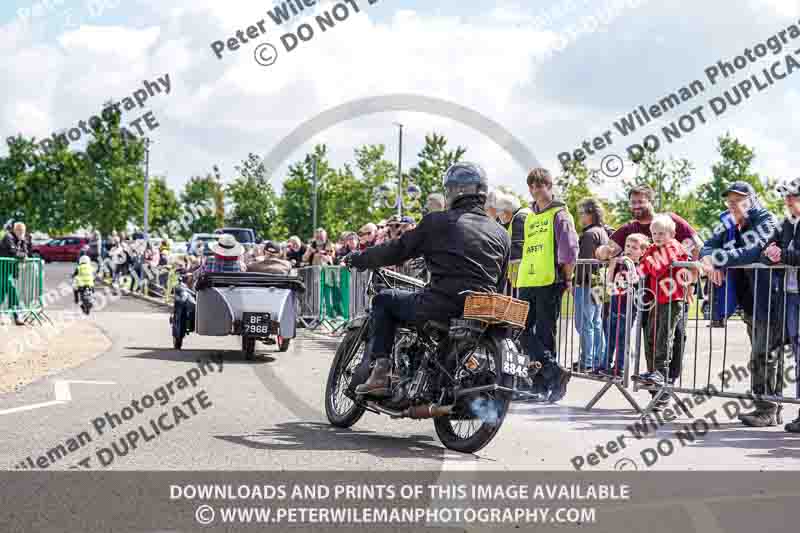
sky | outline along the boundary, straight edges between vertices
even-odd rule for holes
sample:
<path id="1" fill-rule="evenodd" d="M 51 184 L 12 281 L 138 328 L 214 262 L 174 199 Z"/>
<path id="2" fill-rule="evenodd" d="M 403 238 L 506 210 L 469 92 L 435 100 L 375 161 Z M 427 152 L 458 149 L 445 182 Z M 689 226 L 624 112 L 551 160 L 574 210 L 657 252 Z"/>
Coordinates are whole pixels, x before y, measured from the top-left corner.
<path id="1" fill-rule="evenodd" d="M 511 134 L 542 164 L 557 173 L 559 153 L 578 149 L 581 143 L 612 129 L 612 144 L 587 162 L 596 168 L 607 154 L 625 155 L 626 148 L 704 104 L 707 122 L 669 145 L 662 138 L 661 156 L 689 159 L 694 164 L 693 184 L 707 180 L 716 158 L 716 139 L 728 131 L 756 150 L 755 170 L 763 175 L 786 180 L 800 175 L 793 125 L 800 122 L 800 72 L 774 84 L 716 118 L 708 109 L 708 100 L 800 48 L 800 39 L 712 86 L 703 71 L 721 60 L 727 61 L 800 20 L 800 2 L 793 0 L 551 0 L 533 2 L 358 0 L 321 2 L 278 27 L 266 13 L 283 2 L 219 0 L 4 0 L 0 6 L 0 76 L 4 93 L 0 103 L 0 135 L 42 138 L 76 125 L 99 111 L 103 101 L 131 96 L 146 81 L 170 75 L 171 94 L 157 94 L 122 116 L 125 124 L 151 111 L 160 125 L 151 132 L 150 174 L 162 175 L 178 191 L 191 176 L 207 174 L 216 163 L 227 179 L 250 151 L 265 157 L 299 127 L 331 109 L 359 100 L 396 94 L 438 99 L 470 110 L 501 126 L 504 132 L 493 136 L 443 109 L 375 109 L 365 116 L 359 105 L 309 138 L 300 135 L 272 176 L 278 189 L 289 164 L 298 160 L 317 143 L 326 143 L 334 167 L 354 160 L 353 149 L 364 144 L 386 144 L 388 161 L 398 161 L 398 122 L 404 124 L 403 169 L 414 165 L 427 133 L 445 134 L 451 146 L 467 147 L 466 158 L 485 166 L 493 185 L 505 185 L 524 195 L 527 167 L 495 140 Z M 707 91 L 625 138 L 612 125 L 640 105 L 647 107 L 699 79 Z M 266 32 L 217 58 L 210 45 L 263 20 Z M 289 51 L 281 37 L 307 22 L 317 31 Z M 596 193 L 609 199 L 620 193 L 620 179 L 636 172 L 629 162 L 621 177 L 608 177 Z M 253 58 L 260 43 L 271 43 L 278 52 L 273 65 L 261 66 Z M 323 33 L 313 16 L 335 9 L 343 20 Z"/>

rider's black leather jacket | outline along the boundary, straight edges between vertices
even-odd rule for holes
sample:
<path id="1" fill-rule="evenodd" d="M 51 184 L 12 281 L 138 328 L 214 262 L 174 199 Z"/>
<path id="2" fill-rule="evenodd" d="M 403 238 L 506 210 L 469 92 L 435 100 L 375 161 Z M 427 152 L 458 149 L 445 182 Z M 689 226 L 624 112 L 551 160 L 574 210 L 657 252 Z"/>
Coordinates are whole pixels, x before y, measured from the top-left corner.
<path id="1" fill-rule="evenodd" d="M 416 314 L 419 319 L 430 320 L 440 320 L 461 315 L 466 295 L 460 295 L 461 291 L 502 292 L 505 285 L 511 244 L 507 231 L 486 214 L 479 199 L 475 197 L 465 197 L 457 201 L 451 209 L 426 215 L 415 229 L 406 233 L 399 239 L 368 249 L 352 258 L 351 266 L 361 269 L 373 269 L 383 266 L 399 264 L 416 257 L 424 257 L 431 276 L 430 288 L 421 293 L 417 301 Z"/>

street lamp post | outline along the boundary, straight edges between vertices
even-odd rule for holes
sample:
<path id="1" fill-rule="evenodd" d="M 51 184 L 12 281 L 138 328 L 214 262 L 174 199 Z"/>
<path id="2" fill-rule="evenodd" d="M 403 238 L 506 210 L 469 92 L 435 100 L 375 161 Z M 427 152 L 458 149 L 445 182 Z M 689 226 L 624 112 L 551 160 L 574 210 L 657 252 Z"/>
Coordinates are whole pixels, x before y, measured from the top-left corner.
<path id="1" fill-rule="evenodd" d="M 317 158 L 315 154 L 312 159 L 312 166 L 313 188 L 313 226 L 312 231 L 315 232 L 317 227 L 317 215 L 318 181 L 317 170 L 318 172 L 318 163 Z"/>
<path id="2" fill-rule="evenodd" d="M 397 179 L 397 187 L 395 191 L 388 183 L 381 184 L 376 194 L 376 206 L 381 204 L 388 208 L 396 208 L 398 217 L 402 217 L 402 213 L 403 207 L 410 208 L 415 206 L 421 195 L 421 190 L 416 184 L 412 182 L 405 188 L 403 183 L 402 162 L 403 124 L 394 122 L 399 128 L 398 174 Z"/>
<path id="3" fill-rule="evenodd" d="M 147 136 L 144 141 L 146 154 L 144 186 L 144 212 L 143 231 L 145 239 L 149 241 L 149 149 L 151 141 Z"/>
<path id="4" fill-rule="evenodd" d="M 393 123 L 399 127 L 399 143 L 398 166 L 398 189 L 397 213 L 399 217 L 402 217 L 402 202 L 400 197 L 402 193 L 403 189 L 402 172 L 402 153 L 403 131 L 403 124 L 397 123 Z"/>

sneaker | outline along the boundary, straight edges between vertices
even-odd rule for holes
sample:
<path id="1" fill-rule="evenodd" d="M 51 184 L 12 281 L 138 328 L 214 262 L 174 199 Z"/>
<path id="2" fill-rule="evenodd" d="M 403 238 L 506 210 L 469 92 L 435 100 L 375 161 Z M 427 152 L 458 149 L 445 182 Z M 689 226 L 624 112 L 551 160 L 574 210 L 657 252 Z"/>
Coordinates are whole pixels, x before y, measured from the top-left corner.
<path id="1" fill-rule="evenodd" d="M 665 381 L 661 373 L 657 371 L 652 372 L 647 372 L 631 378 L 632 379 L 646 385 L 650 385 L 663 386 Z"/>
<path id="2" fill-rule="evenodd" d="M 662 386 L 665 384 L 665 380 L 663 376 L 660 372 L 656 371 L 654 372 L 653 372 L 649 381 L 653 384 L 657 386 Z"/>
<path id="3" fill-rule="evenodd" d="M 758 409 L 750 413 L 740 415 L 739 420 L 745 425 L 751 427 L 771 427 L 777 425 L 776 414 L 774 411 L 766 410 L 758 410 Z"/>
<path id="4" fill-rule="evenodd" d="M 623 371 L 615 368 L 616 367 L 611 367 L 613 368 L 605 369 L 601 370 L 601 375 L 608 377 L 617 378 L 621 378 L 623 375 Z"/>

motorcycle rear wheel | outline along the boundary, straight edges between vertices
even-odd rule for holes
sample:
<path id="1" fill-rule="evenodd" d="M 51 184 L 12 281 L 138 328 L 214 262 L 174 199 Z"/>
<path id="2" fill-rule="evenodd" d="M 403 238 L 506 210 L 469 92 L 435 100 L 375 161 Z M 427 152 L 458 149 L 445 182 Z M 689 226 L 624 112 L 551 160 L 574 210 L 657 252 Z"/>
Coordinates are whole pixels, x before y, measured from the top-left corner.
<path id="1" fill-rule="evenodd" d="M 360 327 L 348 331 L 339 346 L 330 369 L 325 392 L 325 409 L 327 418 L 332 425 L 342 428 L 348 428 L 355 424 L 364 415 L 365 407 L 349 398 L 343 393 L 349 386 L 354 373 L 363 360 L 366 346 L 366 335 L 362 336 Z"/>
<path id="2" fill-rule="evenodd" d="M 496 435 L 501 427 L 511 402 L 511 393 L 503 391 L 487 391 L 459 398 L 456 409 L 456 414 L 433 419 L 436 432 L 443 445 L 449 449 L 464 453 L 474 453 L 485 447 Z M 514 387 L 514 377 L 502 373 L 502 355 L 504 348 L 500 339 L 485 336 L 474 351 L 476 356 L 483 355 L 489 363 L 489 369 L 480 383 L 472 385 L 486 385 L 495 384 L 509 388 Z M 460 430 L 463 425 L 468 425 L 470 429 L 476 428 L 470 433 L 462 433 Z M 466 351 L 457 355 L 459 361 L 470 352 Z"/>

